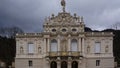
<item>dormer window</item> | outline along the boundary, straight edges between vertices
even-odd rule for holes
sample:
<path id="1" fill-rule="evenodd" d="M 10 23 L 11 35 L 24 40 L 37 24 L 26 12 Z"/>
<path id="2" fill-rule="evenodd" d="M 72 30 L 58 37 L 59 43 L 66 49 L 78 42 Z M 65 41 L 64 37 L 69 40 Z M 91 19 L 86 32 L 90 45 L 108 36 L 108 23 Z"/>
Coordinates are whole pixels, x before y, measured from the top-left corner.
<path id="1" fill-rule="evenodd" d="M 56 32 L 56 29 L 52 29 L 52 32 Z"/>
<path id="2" fill-rule="evenodd" d="M 76 32 L 78 30 L 76 29 L 72 29 L 73 32 Z"/>
<path id="3" fill-rule="evenodd" d="M 67 30 L 66 29 L 62 29 L 62 32 L 66 32 Z"/>

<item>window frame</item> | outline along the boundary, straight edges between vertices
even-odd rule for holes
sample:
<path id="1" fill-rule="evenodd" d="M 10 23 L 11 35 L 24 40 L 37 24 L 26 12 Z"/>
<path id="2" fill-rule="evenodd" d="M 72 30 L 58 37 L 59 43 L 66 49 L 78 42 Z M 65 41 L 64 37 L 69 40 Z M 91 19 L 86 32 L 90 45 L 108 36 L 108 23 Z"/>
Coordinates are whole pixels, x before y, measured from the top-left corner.
<path id="1" fill-rule="evenodd" d="M 70 48 L 71 46 L 71 51 L 78 51 L 78 43 L 77 39 L 72 39 L 71 41 L 71 45 Z M 75 48 L 75 46 L 76 46 L 76 47 Z"/>
<path id="2" fill-rule="evenodd" d="M 101 42 L 95 42 L 95 47 L 94 45 L 95 49 L 94 51 L 95 53 L 96 54 L 100 54 L 101 52 Z"/>
<path id="3" fill-rule="evenodd" d="M 50 43 L 50 50 L 51 52 L 55 52 L 58 51 L 58 41 L 56 39 L 52 39 Z M 54 44 L 54 45 L 53 46 L 53 44 Z M 54 50 L 54 48 L 55 48 L 55 49 Z"/>
<path id="4" fill-rule="evenodd" d="M 34 49 L 35 51 L 34 47 L 35 49 L 34 43 L 28 43 L 28 54 L 34 54 Z"/>
<path id="5" fill-rule="evenodd" d="M 96 60 L 96 66 L 100 66 L 100 60 Z"/>
<path id="6" fill-rule="evenodd" d="M 30 60 L 28 62 L 29 67 L 32 67 L 33 66 L 33 62 L 34 61 Z"/>

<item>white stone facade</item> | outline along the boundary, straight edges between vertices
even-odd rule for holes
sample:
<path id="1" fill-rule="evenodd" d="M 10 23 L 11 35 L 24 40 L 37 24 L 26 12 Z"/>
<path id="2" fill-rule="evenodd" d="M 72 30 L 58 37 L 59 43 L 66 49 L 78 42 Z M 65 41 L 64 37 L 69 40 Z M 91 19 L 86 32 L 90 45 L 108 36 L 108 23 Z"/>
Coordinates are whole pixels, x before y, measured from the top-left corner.
<path id="1" fill-rule="evenodd" d="M 73 16 L 69 13 L 65 12 L 60 12 L 56 17 L 53 13 L 51 17 L 45 19 L 45 22 L 43 26 L 44 27 L 44 31 L 41 33 L 31 33 L 17 34 L 16 37 L 16 51 L 15 68 L 114 68 L 113 46 L 113 36 L 114 36 L 112 32 L 85 32 L 84 27 L 85 27 L 83 19 L 83 17 L 80 17 L 75 14 Z"/>

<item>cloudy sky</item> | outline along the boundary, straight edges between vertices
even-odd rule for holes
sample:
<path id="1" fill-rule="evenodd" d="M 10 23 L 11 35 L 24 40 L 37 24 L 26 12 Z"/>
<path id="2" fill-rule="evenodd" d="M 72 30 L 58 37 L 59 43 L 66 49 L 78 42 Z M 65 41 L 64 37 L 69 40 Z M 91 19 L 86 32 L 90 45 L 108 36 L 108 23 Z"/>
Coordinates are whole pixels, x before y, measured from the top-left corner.
<path id="1" fill-rule="evenodd" d="M 44 20 L 44 18 L 50 16 L 53 12 L 56 16 L 57 14 L 57 13 L 62 11 L 61 8 L 60 1 L 62 0 L 0 0 L 0 27 L 10 27 L 15 26 L 19 27 L 25 31 L 26 32 L 40 32 L 43 27 L 42 27 Z M 115 24 L 120 22 L 120 0 L 66 0 L 67 5 L 66 7 L 66 11 L 69 12 L 73 15 L 75 13 L 77 13 L 78 16 L 83 16 L 86 26 L 87 26 L 93 29 L 97 29 L 99 30 L 107 28 L 111 28 L 111 25 Z"/>

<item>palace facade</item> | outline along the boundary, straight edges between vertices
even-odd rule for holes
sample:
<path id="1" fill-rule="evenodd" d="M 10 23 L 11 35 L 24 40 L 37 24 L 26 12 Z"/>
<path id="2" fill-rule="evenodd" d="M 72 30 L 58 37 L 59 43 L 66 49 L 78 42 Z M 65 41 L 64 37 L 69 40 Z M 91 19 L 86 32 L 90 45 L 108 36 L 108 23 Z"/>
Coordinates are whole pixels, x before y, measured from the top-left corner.
<path id="1" fill-rule="evenodd" d="M 44 23 L 43 25 L 44 31 L 40 33 L 30 33 L 16 34 L 16 53 L 15 64 L 15 68 L 114 68 L 113 46 L 113 36 L 114 36 L 112 32 L 85 32 L 84 28 L 85 28 L 83 17 L 77 16 L 77 14 L 75 14 L 71 15 L 71 14 L 65 11 L 65 4 L 64 0 L 62 0 L 61 5 L 62 3 L 63 8 L 63 12 L 58 13 L 58 15 L 56 15 L 52 14 L 49 18 L 46 18 Z"/>

